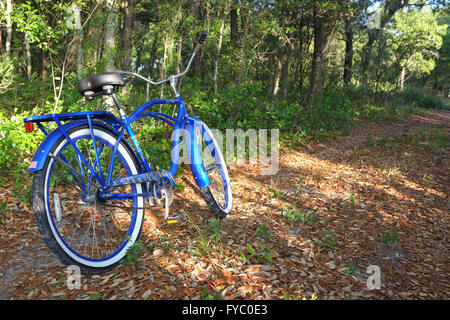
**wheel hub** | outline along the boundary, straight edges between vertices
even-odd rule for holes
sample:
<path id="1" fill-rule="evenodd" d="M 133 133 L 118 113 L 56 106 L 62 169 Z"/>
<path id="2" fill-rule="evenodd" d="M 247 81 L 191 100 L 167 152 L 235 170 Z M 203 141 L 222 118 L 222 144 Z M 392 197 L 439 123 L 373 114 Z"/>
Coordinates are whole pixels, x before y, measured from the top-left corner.
<path id="1" fill-rule="evenodd" d="M 105 199 L 102 198 L 100 194 L 101 194 L 101 191 L 96 188 L 90 189 L 87 193 L 82 196 L 82 200 L 88 205 L 93 206 L 91 205 L 101 204 L 105 202 Z"/>

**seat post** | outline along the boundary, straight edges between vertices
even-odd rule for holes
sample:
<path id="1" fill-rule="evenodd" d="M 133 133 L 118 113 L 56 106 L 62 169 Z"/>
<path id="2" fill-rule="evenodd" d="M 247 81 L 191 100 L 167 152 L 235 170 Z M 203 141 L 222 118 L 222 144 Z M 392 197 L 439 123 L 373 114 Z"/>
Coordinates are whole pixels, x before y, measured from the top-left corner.
<path id="1" fill-rule="evenodd" d="M 115 92 L 113 91 L 111 94 L 113 99 L 118 109 L 120 115 L 123 121 L 126 117 L 126 115 L 122 106 Z"/>

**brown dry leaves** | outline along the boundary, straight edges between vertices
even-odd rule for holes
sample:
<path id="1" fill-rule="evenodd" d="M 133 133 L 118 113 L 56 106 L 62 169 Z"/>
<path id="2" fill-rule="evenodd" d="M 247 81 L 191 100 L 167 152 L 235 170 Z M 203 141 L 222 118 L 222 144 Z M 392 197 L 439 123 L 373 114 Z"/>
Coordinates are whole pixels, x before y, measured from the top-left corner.
<path id="1" fill-rule="evenodd" d="M 219 229 L 214 229 L 215 221 L 197 192 L 187 183 L 184 191 L 176 194 L 173 211 L 184 210 L 199 228 L 186 221 L 180 225 L 162 226 L 162 211 L 147 212 L 145 225 L 140 240 L 145 247 L 140 258 L 140 268 L 120 267 L 101 275 L 82 275 L 82 287 L 77 290 L 68 290 L 63 267 L 51 254 L 39 237 L 30 208 L 12 196 L 10 179 L 0 188 L 0 204 L 7 202 L 6 212 L 1 212 L 0 237 L 0 299 L 201 299 L 205 290 L 211 294 L 220 294 L 223 299 L 282 299 L 287 296 L 297 299 L 315 294 L 320 299 L 448 299 L 450 295 L 448 260 L 449 191 L 448 114 L 440 114 L 442 125 L 437 129 L 413 119 L 400 129 L 398 124 L 369 125 L 358 130 L 350 136 L 305 147 L 299 150 L 283 150 L 278 173 L 274 176 L 261 176 L 258 166 L 230 166 L 234 199 L 234 210 L 231 218 L 221 222 Z M 381 290 L 368 290 L 366 267 L 377 264 L 381 271 Z M 294 221 L 286 213 L 304 214 L 307 209 L 314 213 L 310 220 Z M 273 249 L 273 257 L 268 259 L 262 256 Z M 198 229 L 209 241 L 205 246 Z M 256 251 L 255 256 L 250 253 L 249 245 Z M 191 182 L 189 171 L 184 171 Z"/>

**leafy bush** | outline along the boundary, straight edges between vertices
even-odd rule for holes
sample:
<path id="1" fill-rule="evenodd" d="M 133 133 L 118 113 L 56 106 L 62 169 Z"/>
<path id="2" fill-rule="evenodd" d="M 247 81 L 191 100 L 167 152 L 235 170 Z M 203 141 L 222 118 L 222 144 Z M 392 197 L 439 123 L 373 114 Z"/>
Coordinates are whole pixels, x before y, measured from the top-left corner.
<path id="1" fill-rule="evenodd" d="M 4 170 L 23 171 L 23 169 L 26 165 L 23 160 L 33 155 L 44 135 L 38 133 L 32 134 L 27 134 L 24 127 L 23 118 L 27 117 L 29 114 L 18 114 L 8 119 L 0 114 L 0 170 Z M 19 158 L 22 161 L 18 161 Z"/>
<path id="2" fill-rule="evenodd" d="M 17 59 L 6 56 L 2 56 L 4 57 L 0 57 L 0 94 L 2 94 L 10 89 L 14 82 L 17 76 L 15 63 L 16 65 L 16 60 Z"/>
<path id="3" fill-rule="evenodd" d="M 419 107 L 425 108 L 428 109 L 448 109 L 449 107 L 444 104 L 439 98 L 435 96 L 426 95 L 424 96 L 423 96 L 419 103 Z"/>
<path id="4" fill-rule="evenodd" d="M 342 91 L 329 91 L 325 93 L 323 100 L 313 103 L 312 107 L 305 108 L 304 115 L 301 120 L 304 127 L 310 129 L 320 136 L 326 136 L 329 131 L 340 130 L 349 128 L 352 125 L 353 121 L 357 114 L 356 109 L 356 105 L 349 100 Z"/>
<path id="5" fill-rule="evenodd" d="M 400 100 L 400 103 L 403 103 L 404 105 L 408 105 L 421 108 L 430 109 L 448 109 L 449 107 L 445 105 L 445 103 L 436 96 L 428 95 L 417 89 L 411 88 L 407 88 L 403 91 L 398 93 L 393 97 L 397 100 Z"/>

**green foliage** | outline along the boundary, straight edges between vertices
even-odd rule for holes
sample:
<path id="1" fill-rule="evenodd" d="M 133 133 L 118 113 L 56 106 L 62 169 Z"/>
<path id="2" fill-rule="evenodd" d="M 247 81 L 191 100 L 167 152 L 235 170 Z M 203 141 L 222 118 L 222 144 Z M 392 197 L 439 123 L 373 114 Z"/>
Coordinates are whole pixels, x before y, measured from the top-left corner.
<path id="1" fill-rule="evenodd" d="M 446 105 L 442 100 L 437 97 L 432 95 L 428 95 L 424 93 L 418 89 L 408 87 L 404 91 L 396 93 L 393 98 L 397 101 L 402 104 L 411 106 L 416 108 L 433 109 L 450 109 L 450 106 Z"/>
<path id="2" fill-rule="evenodd" d="M 242 250 L 238 250 L 241 257 L 241 259 L 244 264 L 250 261 L 250 259 L 255 258 L 258 263 L 262 263 L 266 262 L 273 263 L 273 258 L 277 255 L 277 251 L 269 246 L 270 245 L 265 245 L 260 241 L 257 242 L 257 246 L 256 248 L 251 245 L 253 244 L 247 243 L 247 256 Z"/>
<path id="3" fill-rule="evenodd" d="M 312 226 L 311 225 L 317 220 L 318 216 L 319 215 L 312 210 L 308 209 L 302 211 L 298 211 L 294 209 L 295 204 L 294 204 L 289 208 L 287 209 L 282 211 L 282 216 L 294 222 L 295 223 L 299 223 Z"/>
<path id="4" fill-rule="evenodd" d="M 100 300 L 101 298 L 101 294 L 93 294 L 89 296 L 88 300 Z"/>
<path id="5" fill-rule="evenodd" d="M 435 68 L 435 59 L 434 54 L 442 45 L 442 36 L 446 34 L 447 25 L 439 25 L 437 21 L 436 16 L 429 8 L 425 7 L 424 9 L 418 10 L 411 9 L 398 12 L 394 18 L 395 22 L 390 32 L 391 37 L 388 40 L 388 45 L 392 50 L 400 68 L 405 68 L 409 72 L 417 74 L 428 74 Z"/>
<path id="6" fill-rule="evenodd" d="M 222 289 L 216 293 L 210 293 L 208 289 L 208 287 L 204 287 L 200 296 L 200 300 L 222 300 L 222 294 L 225 289 L 226 288 Z"/>
<path id="7" fill-rule="evenodd" d="M 315 243 L 319 248 L 324 247 L 326 247 L 330 249 L 334 249 L 335 243 L 336 245 L 336 241 L 335 239 L 336 233 L 326 230 L 322 230 L 320 231 L 321 235 L 320 238 L 316 241 L 315 242 Z"/>
<path id="8" fill-rule="evenodd" d="M 290 293 L 285 293 L 285 295 L 283 297 L 284 300 L 317 300 L 318 297 L 317 297 L 316 293 L 313 293 L 310 298 L 305 297 L 302 293 L 302 290 L 297 290 L 294 295 L 288 294 Z"/>
<path id="9" fill-rule="evenodd" d="M 28 161 L 23 159 L 30 159 L 36 150 L 43 137 L 43 134 L 29 134 L 25 132 L 23 120 L 28 114 L 24 113 L 20 113 L 7 119 L 0 114 L 0 171 L 7 171 L 10 177 L 15 178 L 15 187 L 13 191 L 21 200 L 29 204 L 31 201 L 31 190 L 30 181 L 22 176 L 27 173 Z"/>
<path id="10" fill-rule="evenodd" d="M 171 163 L 171 159 L 172 141 L 170 140 L 172 131 L 165 126 L 161 125 L 163 121 L 159 121 L 159 123 L 146 123 L 139 126 L 137 137 L 146 156 L 148 160 L 159 168 L 169 168 Z"/>
<path id="11" fill-rule="evenodd" d="M 391 244 L 397 241 L 398 237 L 398 234 L 396 230 L 394 229 L 385 229 L 382 236 L 382 241 L 387 244 Z"/>
<path id="12" fill-rule="evenodd" d="M 305 109 L 304 120 L 304 127 L 317 132 L 320 136 L 324 136 L 328 132 L 335 130 L 344 129 L 348 128 L 352 123 L 356 115 L 355 107 L 353 103 L 343 92 L 335 91 L 327 91 L 323 99 L 314 103 L 312 108 Z"/>
<path id="13" fill-rule="evenodd" d="M 356 202 L 355 194 L 352 192 L 350 192 L 347 198 L 346 196 L 342 201 L 343 202 L 350 202 L 353 206 Z"/>
<path id="14" fill-rule="evenodd" d="M 82 8 L 86 6 L 84 1 L 61 2 L 57 2 L 49 0 L 42 0 L 37 2 L 28 0 L 21 2 L 15 3 L 13 12 L 12 19 L 15 24 L 17 31 L 25 33 L 28 35 L 29 42 L 41 49 L 55 54 L 61 45 L 60 39 L 65 35 L 70 32 L 70 23 L 67 22 L 70 20 L 70 11 L 68 10 L 72 3 L 77 5 Z"/>
<path id="15" fill-rule="evenodd" d="M 348 269 L 344 270 L 344 273 L 349 274 L 353 274 L 355 269 L 355 266 L 353 262 L 349 262 L 348 265 Z"/>
<path id="16" fill-rule="evenodd" d="M 127 249 L 126 256 L 119 263 L 123 266 L 128 266 L 132 268 L 139 268 L 140 266 L 140 258 L 143 252 L 144 245 L 141 242 L 137 241 Z"/>
<path id="17" fill-rule="evenodd" d="M 11 57 L 5 56 L 0 56 L 0 95 L 8 91 L 12 86 L 17 77 L 17 59 Z"/>
<path id="18" fill-rule="evenodd" d="M 264 238 L 269 238 L 271 234 L 271 232 L 267 230 L 267 224 L 265 223 L 263 224 L 257 228 L 255 233 L 257 237 Z"/>

